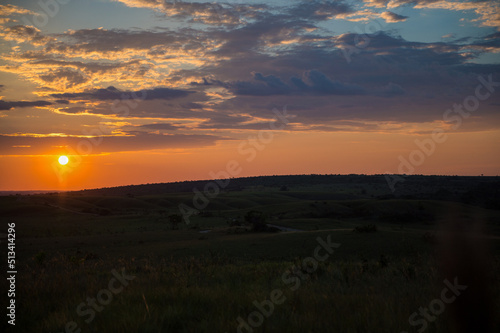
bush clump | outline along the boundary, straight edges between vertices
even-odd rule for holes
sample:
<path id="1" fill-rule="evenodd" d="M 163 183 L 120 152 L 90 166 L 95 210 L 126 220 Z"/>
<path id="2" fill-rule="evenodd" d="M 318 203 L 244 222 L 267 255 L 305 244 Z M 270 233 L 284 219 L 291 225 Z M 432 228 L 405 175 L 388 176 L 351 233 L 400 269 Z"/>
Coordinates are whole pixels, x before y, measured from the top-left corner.
<path id="1" fill-rule="evenodd" d="M 367 224 L 369 225 L 358 226 L 353 229 L 354 232 L 363 233 L 370 233 L 377 232 L 378 230 L 377 226 L 374 224 Z"/>

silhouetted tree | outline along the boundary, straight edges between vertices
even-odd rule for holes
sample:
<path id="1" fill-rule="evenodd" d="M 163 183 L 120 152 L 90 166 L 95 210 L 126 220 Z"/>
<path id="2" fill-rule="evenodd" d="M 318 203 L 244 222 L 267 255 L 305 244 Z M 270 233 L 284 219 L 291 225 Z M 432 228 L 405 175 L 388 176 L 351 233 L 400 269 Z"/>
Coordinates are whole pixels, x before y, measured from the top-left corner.
<path id="1" fill-rule="evenodd" d="M 182 222 L 182 216 L 178 214 L 172 214 L 168 216 L 169 223 L 171 224 L 171 229 L 174 230 L 178 229 L 178 225 Z"/>
<path id="2" fill-rule="evenodd" d="M 246 213 L 244 218 L 246 222 L 251 224 L 254 231 L 263 231 L 267 230 L 266 219 L 263 212 L 254 210 L 252 210 Z"/>

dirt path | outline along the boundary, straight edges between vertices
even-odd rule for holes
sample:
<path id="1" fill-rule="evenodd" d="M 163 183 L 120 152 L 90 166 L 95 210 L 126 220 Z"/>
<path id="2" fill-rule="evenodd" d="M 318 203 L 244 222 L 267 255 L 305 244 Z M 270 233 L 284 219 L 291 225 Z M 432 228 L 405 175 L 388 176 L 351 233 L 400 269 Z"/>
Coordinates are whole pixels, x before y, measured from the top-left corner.
<path id="1" fill-rule="evenodd" d="M 70 212 L 81 215 L 89 215 L 98 216 L 98 214 L 92 213 L 87 213 L 70 209 L 64 207 L 58 206 L 52 204 L 48 204 L 48 206 L 59 209 Z"/>

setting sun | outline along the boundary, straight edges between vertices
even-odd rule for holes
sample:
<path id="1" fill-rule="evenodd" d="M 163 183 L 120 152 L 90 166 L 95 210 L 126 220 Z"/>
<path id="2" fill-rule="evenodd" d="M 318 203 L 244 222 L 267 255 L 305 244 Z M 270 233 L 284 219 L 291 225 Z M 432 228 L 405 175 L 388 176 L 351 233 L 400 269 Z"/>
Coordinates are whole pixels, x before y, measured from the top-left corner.
<path id="1" fill-rule="evenodd" d="M 60 156 L 58 160 L 59 164 L 64 165 L 66 165 L 69 161 L 68 157 L 63 155 L 64 156 Z"/>

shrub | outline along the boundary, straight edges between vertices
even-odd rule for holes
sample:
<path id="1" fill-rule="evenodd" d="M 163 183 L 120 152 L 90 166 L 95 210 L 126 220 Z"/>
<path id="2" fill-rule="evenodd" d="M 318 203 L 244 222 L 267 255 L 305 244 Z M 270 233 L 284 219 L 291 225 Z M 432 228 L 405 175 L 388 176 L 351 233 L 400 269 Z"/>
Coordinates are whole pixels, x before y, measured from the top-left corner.
<path id="1" fill-rule="evenodd" d="M 182 222 L 182 216 L 178 214 L 172 214 L 168 216 L 169 223 L 171 224 L 171 228 L 172 230 L 176 230 L 178 229 L 178 225 Z"/>
<path id="2" fill-rule="evenodd" d="M 377 226 L 374 224 L 367 224 L 369 225 L 358 226 L 353 229 L 354 232 L 363 233 L 370 233 L 377 232 L 378 230 Z"/>
<path id="3" fill-rule="evenodd" d="M 255 231 L 262 232 L 266 231 L 270 231 L 270 229 L 267 225 L 266 222 L 266 218 L 263 212 L 259 211 L 252 210 L 248 212 L 247 212 L 244 217 L 245 221 L 246 222 L 252 225 L 252 230 Z"/>

